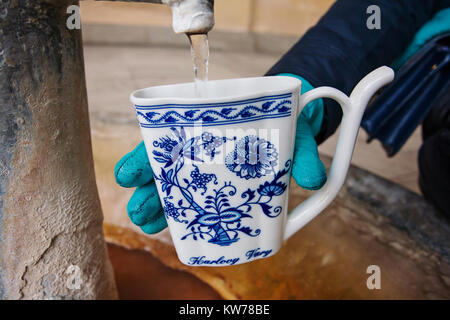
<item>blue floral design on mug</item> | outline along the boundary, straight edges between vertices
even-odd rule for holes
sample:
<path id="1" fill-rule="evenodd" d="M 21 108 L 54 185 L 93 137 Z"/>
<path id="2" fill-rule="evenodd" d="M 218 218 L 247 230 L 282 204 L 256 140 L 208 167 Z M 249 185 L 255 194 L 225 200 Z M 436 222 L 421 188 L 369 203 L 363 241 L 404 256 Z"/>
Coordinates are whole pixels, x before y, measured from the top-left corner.
<path id="1" fill-rule="evenodd" d="M 275 172 L 273 168 L 277 165 L 278 153 L 272 143 L 253 135 L 249 135 L 239 140 L 236 145 L 234 151 L 230 153 L 226 156 L 225 163 L 229 170 L 235 173 L 239 177 L 247 179 L 258 178 L 270 173 Z"/>
<path id="2" fill-rule="evenodd" d="M 287 161 L 281 170 L 275 171 L 278 161 L 278 152 L 272 143 L 253 135 L 248 135 L 237 141 L 235 147 L 225 158 L 225 167 L 242 179 L 260 178 L 267 176 L 268 180 L 252 189 L 240 190 L 230 181 L 220 181 L 214 173 L 201 172 L 200 167 L 194 163 L 203 163 L 205 156 L 212 161 L 220 152 L 219 148 L 225 143 L 236 138 L 218 137 L 209 132 L 204 132 L 200 135 L 188 139 L 183 127 L 171 127 L 172 136 L 165 135 L 152 143 L 155 148 L 152 152 L 154 159 L 158 162 L 164 164 L 159 173 L 155 173 L 155 179 L 160 182 L 162 192 L 165 194 L 163 208 L 167 219 L 172 219 L 176 222 L 186 224 L 186 234 L 182 236 L 181 240 L 192 239 L 196 241 L 204 241 L 221 246 L 228 246 L 238 241 L 241 236 L 258 237 L 262 230 L 253 228 L 247 225 L 246 221 L 253 218 L 251 208 L 260 208 L 265 215 L 270 218 L 275 218 L 283 211 L 281 206 L 274 206 L 270 204 L 273 198 L 282 195 L 287 188 L 287 184 L 281 181 L 282 177 L 289 173 L 291 161 Z M 185 170 L 190 167 L 190 176 L 180 174 L 181 169 Z M 188 165 L 186 158 L 192 161 Z"/>

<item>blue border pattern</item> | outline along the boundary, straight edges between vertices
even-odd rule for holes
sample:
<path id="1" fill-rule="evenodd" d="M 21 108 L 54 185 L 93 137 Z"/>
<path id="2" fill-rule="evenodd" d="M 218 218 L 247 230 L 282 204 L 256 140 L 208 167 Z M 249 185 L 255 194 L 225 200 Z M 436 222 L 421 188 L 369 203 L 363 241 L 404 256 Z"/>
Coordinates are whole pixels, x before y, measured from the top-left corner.
<path id="1" fill-rule="evenodd" d="M 215 126 L 242 123 L 265 119 L 287 117 L 291 115 L 291 111 L 292 103 L 291 99 L 292 93 L 275 95 L 224 103 L 190 104 L 166 104 L 147 106 L 135 105 L 137 116 L 141 127 L 146 128 L 179 127 L 208 126 Z"/>

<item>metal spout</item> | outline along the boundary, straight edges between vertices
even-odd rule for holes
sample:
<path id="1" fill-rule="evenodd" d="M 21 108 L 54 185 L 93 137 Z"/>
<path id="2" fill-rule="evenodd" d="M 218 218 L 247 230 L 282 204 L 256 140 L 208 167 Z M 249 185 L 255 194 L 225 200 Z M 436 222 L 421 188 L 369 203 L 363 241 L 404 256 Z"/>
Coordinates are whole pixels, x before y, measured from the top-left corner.
<path id="1" fill-rule="evenodd" d="M 214 25 L 214 13 L 213 9 L 214 5 L 214 0 L 161 0 L 172 8 L 172 25 L 175 33 L 185 33 L 189 34 L 206 33 L 212 29 Z"/>
<path id="2" fill-rule="evenodd" d="M 165 4 L 171 7 L 172 11 L 172 25 L 175 33 L 182 33 L 193 34 L 206 33 L 212 29 L 214 25 L 214 0 L 117 0 L 119 1 L 156 3 Z"/>

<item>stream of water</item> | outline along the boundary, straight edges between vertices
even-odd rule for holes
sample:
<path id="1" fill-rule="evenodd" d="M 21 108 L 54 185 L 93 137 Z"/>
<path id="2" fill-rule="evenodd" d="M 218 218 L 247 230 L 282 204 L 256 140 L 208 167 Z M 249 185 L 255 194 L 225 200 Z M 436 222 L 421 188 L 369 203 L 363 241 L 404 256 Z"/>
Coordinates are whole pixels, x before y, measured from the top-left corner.
<path id="1" fill-rule="evenodd" d="M 208 78 L 209 49 L 208 36 L 207 34 L 187 34 L 189 39 L 191 47 L 191 54 L 193 63 L 196 95 L 198 97 L 205 97 L 207 93 L 207 87 L 206 89 Z"/>

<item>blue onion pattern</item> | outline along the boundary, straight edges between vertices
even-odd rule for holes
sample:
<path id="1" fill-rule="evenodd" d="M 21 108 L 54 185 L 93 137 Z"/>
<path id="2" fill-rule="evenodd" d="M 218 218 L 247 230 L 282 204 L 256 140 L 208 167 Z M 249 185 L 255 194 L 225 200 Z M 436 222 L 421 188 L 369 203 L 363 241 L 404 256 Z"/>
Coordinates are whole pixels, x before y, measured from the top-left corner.
<path id="1" fill-rule="evenodd" d="M 238 141 L 233 151 L 228 154 L 225 159 L 225 163 L 228 169 L 233 172 L 238 176 L 245 179 L 260 178 L 263 176 L 274 172 L 274 168 L 277 164 L 278 154 L 273 144 L 256 136 L 251 135 L 243 138 Z"/>
<path id="2" fill-rule="evenodd" d="M 220 188 L 218 180 L 215 174 L 201 172 L 198 166 L 192 163 L 189 178 L 179 178 L 180 170 L 187 165 L 185 158 L 201 163 L 203 155 L 212 159 L 219 153 L 217 149 L 229 139 L 215 136 L 206 131 L 200 136 L 187 139 L 184 128 L 171 128 L 172 136 L 165 136 L 154 142 L 155 149 L 153 153 L 155 160 L 163 165 L 159 174 L 155 174 L 155 179 L 159 181 L 162 190 L 165 194 L 163 208 L 167 219 L 172 219 L 176 222 L 186 224 L 187 233 L 180 239 L 191 239 L 195 241 L 207 241 L 212 244 L 223 246 L 228 246 L 238 241 L 242 235 L 256 237 L 261 233 L 261 229 L 254 229 L 243 224 L 246 220 L 254 218 L 250 213 L 253 208 L 259 208 L 268 218 L 276 218 L 282 211 L 281 206 L 273 207 L 270 203 L 274 197 L 283 195 L 287 188 L 287 184 L 279 180 L 290 172 L 291 161 L 287 161 L 282 170 L 275 171 L 274 167 L 278 160 L 278 154 L 273 144 L 255 136 L 247 136 L 238 142 L 235 149 L 226 158 L 226 166 L 240 177 L 246 179 L 260 177 L 270 174 L 274 178 L 264 182 L 255 189 L 250 188 L 239 193 L 236 187 L 229 181 L 224 181 Z M 175 204 L 173 195 L 174 189 L 183 197 Z M 193 199 L 195 194 L 195 199 L 202 199 L 201 203 Z M 233 161 L 238 159 L 237 163 Z"/>

